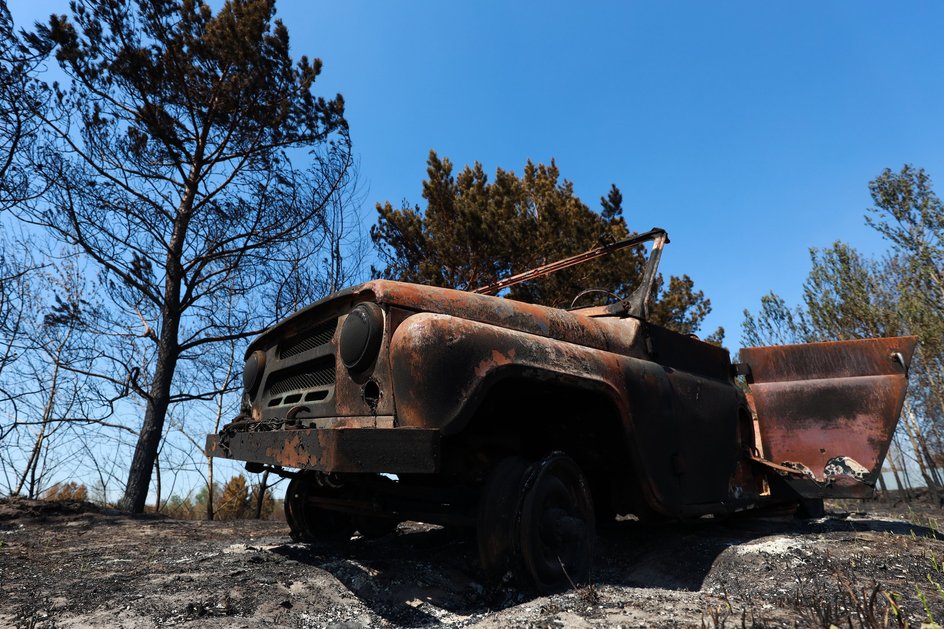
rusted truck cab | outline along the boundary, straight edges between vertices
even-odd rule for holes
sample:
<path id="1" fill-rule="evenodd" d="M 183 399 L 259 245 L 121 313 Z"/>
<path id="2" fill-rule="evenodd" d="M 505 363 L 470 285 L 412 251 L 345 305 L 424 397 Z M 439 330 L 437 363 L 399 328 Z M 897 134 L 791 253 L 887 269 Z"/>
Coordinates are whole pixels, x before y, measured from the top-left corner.
<path id="1" fill-rule="evenodd" d="M 625 513 L 645 518 L 692 517 L 844 496 L 865 496 L 872 492 L 903 403 L 907 371 L 916 339 L 909 337 L 749 349 L 735 365 L 725 349 L 647 322 L 645 309 L 666 233 L 654 230 L 642 236 L 656 241 L 639 289 L 622 303 L 568 311 L 457 290 L 379 280 L 344 290 L 296 313 L 255 339 L 247 350 L 241 415 L 206 441 L 208 455 L 245 460 L 251 470 L 267 469 L 292 478 L 286 496 L 286 515 L 294 539 L 310 542 L 387 534 L 405 519 L 476 528 L 483 571 L 494 578 L 510 571 L 544 591 L 587 576 L 596 526 Z"/>

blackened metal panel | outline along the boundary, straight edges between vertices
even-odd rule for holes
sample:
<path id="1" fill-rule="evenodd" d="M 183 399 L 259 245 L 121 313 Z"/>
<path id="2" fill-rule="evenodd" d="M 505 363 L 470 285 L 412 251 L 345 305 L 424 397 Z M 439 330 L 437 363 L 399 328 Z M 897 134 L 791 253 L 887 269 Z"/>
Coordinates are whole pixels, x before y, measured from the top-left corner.
<path id="1" fill-rule="evenodd" d="M 680 486 L 680 499 L 684 505 L 720 503 L 729 497 L 729 483 L 740 455 L 737 438 L 738 398 L 736 388 L 729 382 L 721 382 L 708 378 L 703 378 L 678 370 L 671 370 L 666 374 L 672 388 L 672 402 L 678 428 L 672 460 L 673 469 Z"/>
<path id="2" fill-rule="evenodd" d="M 809 497 L 859 497 L 868 494 L 874 486 L 901 412 L 906 389 L 907 371 L 916 343 L 916 337 L 884 338 L 743 349 L 740 358 L 751 367 L 748 379 L 759 426 L 763 459 L 798 471 L 787 481 L 802 495 Z"/>
<path id="3" fill-rule="evenodd" d="M 730 359 L 727 349 L 702 341 L 696 337 L 676 332 L 647 322 L 643 331 L 648 337 L 652 360 L 667 367 L 702 376 L 721 380 L 730 383 Z"/>

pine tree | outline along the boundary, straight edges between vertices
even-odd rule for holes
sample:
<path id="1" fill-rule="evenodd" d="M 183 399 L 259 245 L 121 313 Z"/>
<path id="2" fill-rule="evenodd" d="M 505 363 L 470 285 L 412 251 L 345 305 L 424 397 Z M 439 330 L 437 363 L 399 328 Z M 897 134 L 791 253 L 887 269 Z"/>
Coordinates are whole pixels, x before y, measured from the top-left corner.
<path id="1" fill-rule="evenodd" d="M 520 177 L 513 172 L 498 169 L 491 183 L 479 162 L 453 175 L 453 163 L 430 151 L 422 193 L 427 205 L 394 209 L 389 202 L 377 205 L 378 221 L 370 233 L 386 268 L 374 271 L 387 278 L 469 290 L 600 245 L 626 238 L 631 234 L 623 215 L 622 194 L 615 184 L 601 201 L 601 212 L 593 211 L 575 195 L 572 183 L 562 178 L 554 161 L 547 165 L 527 162 Z M 645 257 L 641 245 L 510 289 L 507 297 L 527 302 L 568 307 L 577 299 L 580 305 L 605 302 L 627 295 L 638 285 Z M 684 333 L 695 333 L 710 310 L 710 302 L 688 276 L 670 278 L 667 287 L 659 276 L 650 319 Z"/>
<path id="2" fill-rule="evenodd" d="M 230 520 L 244 518 L 249 511 L 250 507 L 249 496 L 249 492 L 246 479 L 244 475 L 240 474 L 231 478 L 225 485 L 219 502 L 219 506 L 214 517 L 221 520 Z"/>
<path id="3" fill-rule="evenodd" d="M 326 99 L 312 93 L 322 62 L 302 57 L 296 64 L 290 55 L 288 30 L 275 18 L 274 0 L 227 0 L 215 12 L 201 0 L 78 0 L 71 4 L 71 16 L 54 16 L 31 38 L 37 49 L 55 47 L 55 57 L 68 80 L 51 86 L 56 100 L 49 112 L 38 112 L 54 139 L 35 170 L 51 189 L 42 202 L 22 211 L 27 221 L 44 226 L 55 237 L 85 254 L 99 269 L 119 323 L 102 338 L 123 337 L 134 349 L 146 343 L 148 359 L 128 359 L 107 376 L 114 382 L 126 381 L 142 400 L 145 410 L 121 505 L 135 512 L 142 512 L 170 404 L 213 395 L 187 382 L 175 389 L 176 371 L 219 345 L 252 336 L 271 322 L 293 281 L 317 253 L 322 236 L 324 207 L 349 180 L 352 159 L 342 96 Z M 311 167 L 303 172 L 292 165 L 289 150 L 307 149 Z M 148 366 L 137 370 L 132 360 Z"/>

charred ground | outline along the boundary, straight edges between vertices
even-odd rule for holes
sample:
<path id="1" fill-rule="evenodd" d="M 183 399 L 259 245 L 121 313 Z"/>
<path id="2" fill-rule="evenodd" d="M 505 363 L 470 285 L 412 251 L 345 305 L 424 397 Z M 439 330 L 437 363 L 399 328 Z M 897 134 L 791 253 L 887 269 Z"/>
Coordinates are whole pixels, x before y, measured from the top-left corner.
<path id="1" fill-rule="evenodd" d="M 540 598 L 506 585 L 486 587 L 478 577 L 475 539 L 464 532 L 406 523 L 392 536 L 376 540 L 356 539 L 344 547 L 329 545 L 306 546 L 290 542 L 285 523 L 247 520 L 224 522 L 179 521 L 158 516 L 137 517 L 84 504 L 8 500 L 0 502 L 0 626 L 39 628 L 101 626 L 139 628 L 186 625 L 203 627 L 650 626 L 899 626 L 899 619 L 912 625 L 944 618 L 944 537 L 937 531 L 942 509 L 928 501 L 901 503 L 893 501 L 830 504 L 827 517 L 803 522 L 785 514 L 665 523 L 655 526 L 627 520 L 600 535 L 590 586 Z"/>

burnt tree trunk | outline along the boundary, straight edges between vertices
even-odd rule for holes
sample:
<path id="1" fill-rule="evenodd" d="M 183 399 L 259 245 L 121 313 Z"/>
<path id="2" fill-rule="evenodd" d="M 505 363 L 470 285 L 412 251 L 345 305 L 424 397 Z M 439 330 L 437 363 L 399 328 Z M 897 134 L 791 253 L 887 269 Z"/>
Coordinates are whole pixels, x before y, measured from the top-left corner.
<path id="1" fill-rule="evenodd" d="M 154 461 L 154 471 L 156 490 L 154 513 L 160 513 L 161 509 L 162 488 L 161 479 L 161 471 L 159 461 L 159 450 Z"/>
<path id="2" fill-rule="evenodd" d="M 208 461 L 208 478 L 207 491 L 206 514 L 206 519 L 210 521 L 214 520 L 214 493 L 213 464 L 212 466 L 213 458 L 209 456 Z"/>
<path id="3" fill-rule="evenodd" d="M 920 429 L 907 402 L 903 408 L 902 421 L 906 434 L 909 438 L 917 465 L 927 488 L 937 494 L 939 489 L 939 485 L 935 480 L 928 468 L 924 455 L 923 443 L 921 439 Z"/>
<path id="4" fill-rule="evenodd" d="M 147 401 L 144 419 L 130 467 L 128 479 L 122 503 L 123 508 L 134 513 L 143 513 L 145 506 L 152 473 L 162 435 L 167 412 L 169 406 L 171 385 L 178 356 L 176 352 L 176 329 L 174 346 L 167 348 L 162 344 L 159 348 L 154 375 L 150 389 L 150 395 Z"/>
<path id="5" fill-rule="evenodd" d="M 178 208 L 173 231 L 166 254 L 166 274 L 163 290 L 163 304 L 161 310 L 162 327 L 158 339 L 157 356 L 147 400 L 144 421 L 137 442 L 122 503 L 123 507 L 133 513 L 143 513 L 154 465 L 163 434 L 164 425 L 171 398 L 171 387 L 178 360 L 180 356 L 179 335 L 182 313 L 181 294 L 184 272 L 182 265 L 183 252 L 197 188 L 195 173 L 199 173 L 200 155 L 191 170 L 191 178 Z"/>

